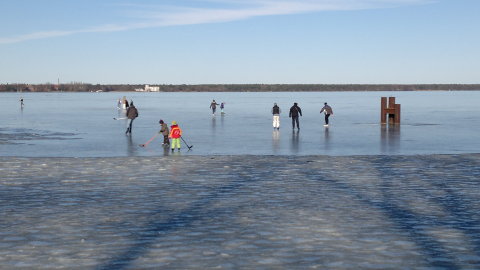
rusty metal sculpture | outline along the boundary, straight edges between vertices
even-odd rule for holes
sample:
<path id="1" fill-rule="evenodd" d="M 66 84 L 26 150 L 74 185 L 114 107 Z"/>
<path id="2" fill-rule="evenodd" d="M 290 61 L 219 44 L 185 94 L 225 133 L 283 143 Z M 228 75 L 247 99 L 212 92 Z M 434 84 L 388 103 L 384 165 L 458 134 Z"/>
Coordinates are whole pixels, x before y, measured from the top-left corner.
<path id="1" fill-rule="evenodd" d="M 388 100 L 388 104 L 387 101 L 387 97 L 381 97 L 381 124 L 387 124 L 387 117 L 388 119 L 388 124 L 400 124 L 400 117 L 401 105 L 399 104 L 395 104 L 395 97 L 389 97 Z"/>

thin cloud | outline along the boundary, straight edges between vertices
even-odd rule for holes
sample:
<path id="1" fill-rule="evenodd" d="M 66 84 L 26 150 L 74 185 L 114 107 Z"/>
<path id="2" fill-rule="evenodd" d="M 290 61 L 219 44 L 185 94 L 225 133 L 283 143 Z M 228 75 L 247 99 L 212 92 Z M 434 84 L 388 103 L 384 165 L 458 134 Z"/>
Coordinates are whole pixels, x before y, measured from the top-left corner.
<path id="1" fill-rule="evenodd" d="M 10 37 L 0 37 L 0 44 L 18 43 L 30 40 L 52 38 L 72 35 L 82 33 L 116 32 L 140 29 L 182 25 L 190 25 L 228 22 L 242 20 L 262 16 L 272 16 L 307 13 L 326 11 L 356 10 L 365 9 L 388 8 L 409 5 L 430 3 L 435 1 L 429 0 L 309 0 L 295 1 L 287 0 L 283 1 L 263 0 L 246 0 L 242 1 L 234 0 L 212 0 L 208 1 L 193 1 L 197 3 L 202 2 L 214 3 L 220 7 L 200 8 L 169 6 L 164 6 L 148 7 L 140 5 L 130 5 L 130 8 L 134 7 L 140 10 L 131 14 L 138 18 L 139 22 L 135 23 L 102 25 L 83 29 L 60 31 L 62 30 L 44 31 Z"/>

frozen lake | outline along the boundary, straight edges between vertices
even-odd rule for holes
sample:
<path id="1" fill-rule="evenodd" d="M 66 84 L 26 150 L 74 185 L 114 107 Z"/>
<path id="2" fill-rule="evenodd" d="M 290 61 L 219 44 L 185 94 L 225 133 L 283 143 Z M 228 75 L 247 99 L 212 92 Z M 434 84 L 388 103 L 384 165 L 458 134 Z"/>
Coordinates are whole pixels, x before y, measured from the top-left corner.
<path id="1" fill-rule="evenodd" d="M 158 138 L 145 148 L 139 147 L 159 131 L 159 118 L 170 124 L 175 119 L 183 129 L 185 141 L 195 146 L 188 153 L 183 145 L 182 155 L 377 155 L 381 154 L 398 155 L 478 153 L 480 148 L 478 137 L 480 133 L 479 107 L 480 91 L 453 91 L 429 92 L 299 92 L 279 93 L 273 92 L 211 93 L 143 93 L 139 92 L 79 93 L 0 93 L 4 106 L 0 128 L 0 155 L 26 157 L 99 157 L 154 156 L 170 154 L 161 147 L 162 140 Z M 395 96 L 402 107 L 401 127 L 391 128 L 379 125 L 381 96 Z M 133 101 L 141 115 L 133 122 L 133 136 L 125 136 L 127 120 L 112 120 L 125 114 L 117 109 L 117 99 L 124 96 Z M 301 130 L 292 132 L 288 110 L 297 101 L 304 114 L 300 119 Z M 324 102 L 328 102 L 335 112 L 328 130 L 323 127 L 323 116 L 318 113 Z M 280 131 L 273 131 L 271 110 L 275 101 L 282 110 Z M 226 102 L 225 115 L 212 116 L 209 106 L 213 98 L 218 102 Z M 19 100 L 23 96 L 26 106 L 21 110 Z"/>
<path id="2" fill-rule="evenodd" d="M 200 93 L 24 93 L 25 107 L 20 109 L 18 93 L 1 93 L 5 105 L 0 132 L 0 269 L 385 269 L 478 269 L 480 265 L 479 153 L 480 146 L 478 139 L 480 124 L 478 120 L 480 91 L 459 92 Z M 194 145 L 193 150 L 166 157 L 159 138 L 146 148 L 138 147 L 159 131 L 158 119 L 179 121 L 188 142 Z M 396 128 L 379 125 L 381 96 L 395 96 L 402 107 L 402 125 Z M 125 114 L 116 108 L 116 100 L 124 95 L 133 100 L 141 115 L 134 123 L 132 136 L 125 136 L 126 120 L 112 120 Z M 292 131 L 287 111 L 294 101 L 303 109 L 300 132 Z M 275 101 L 282 108 L 281 131 L 273 131 L 270 110 Z M 319 111 L 325 101 L 332 105 L 335 114 L 328 129 L 323 128 L 323 118 Z M 225 115 L 212 116 L 209 107 L 212 98 L 227 102 Z"/>

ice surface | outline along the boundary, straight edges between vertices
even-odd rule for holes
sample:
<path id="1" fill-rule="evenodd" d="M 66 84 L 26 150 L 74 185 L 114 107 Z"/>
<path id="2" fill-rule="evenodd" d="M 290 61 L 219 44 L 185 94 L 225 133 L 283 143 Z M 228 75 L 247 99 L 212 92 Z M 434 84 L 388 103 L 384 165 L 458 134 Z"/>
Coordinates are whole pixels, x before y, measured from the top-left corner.
<path id="1" fill-rule="evenodd" d="M 159 129 L 158 121 L 162 119 L 169 123 L 175 119 L 183 129 L 185 140 L 194 147 L 188 152 L 184 144 L 180 155 L 347 155 L 454 154 L 479 152 L 480 116 L 480 91 L 460 92 L 346 92 L 236 93 L 22 93 L 26 106 L 21 110 L 19 103 L 20 93 L 1 93 L 4 108 L 0 130 L 0 156 L 53 157 L 84 157 L 155 156 L 170 155 L 169 150 L 161 147 L 161 135 L 145 148 L 138 146 L 147 142 Z M 380 125 L 380 100 L 381 96 L 395 96 L 402 107 L 402 123 L 400 127 L 387 127 Z M 127 120 L 113 120 L 114 117 L 123 117 L 125 112 L 116 108 L 117 99 L 125 95 L 133 100 L 139 111 L 140 117 L 133 122 L 133 136 L 125 136 Z M 300 120 L 301 130 L 292 132 L 288 111 L 293 102 L 298 102 L 304 113 Z M 271 107 L 275 101 L 282 109 L 280 131 L 274 131 L 272 127 Z M 329 129 L 323 127 L 323 116 L 319 112 L 325 101 L 331 104 L 334 112 Z M 225 114 L 212 115 L 209 106 L 212 99 L 226 102 Z"/>
<path id="2" fill-rule="evenodd" d="M 480 154 L 454 155 L 380 156 L 205 156 L 82 158 L 0 158 L 0 269 L 287 269 L 480 269 L 480 187 L 479 182 Z"/>

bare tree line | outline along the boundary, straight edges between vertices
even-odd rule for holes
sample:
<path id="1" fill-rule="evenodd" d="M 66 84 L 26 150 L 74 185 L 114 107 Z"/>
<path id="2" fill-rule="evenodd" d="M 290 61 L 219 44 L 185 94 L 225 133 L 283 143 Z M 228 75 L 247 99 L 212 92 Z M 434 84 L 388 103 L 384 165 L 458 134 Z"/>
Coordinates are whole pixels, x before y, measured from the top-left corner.
<path id="1" fill-rule="evenodd" d="M 352 91 L 443 91 L 480 90 L 480 84 L 223 84 L 175 85 L 158 85 L 161 92 L 293 92 L 297 91 L 302 92 Z M 0 84 L 0 92 L 96 92 L 100 91 L 105 92 L 121 92 L 134 91 L 137 89 L 144 88 L 144 84 L 93 84 L 83 83 L 51 84 L 48 83 L 44 84 Z"/>

